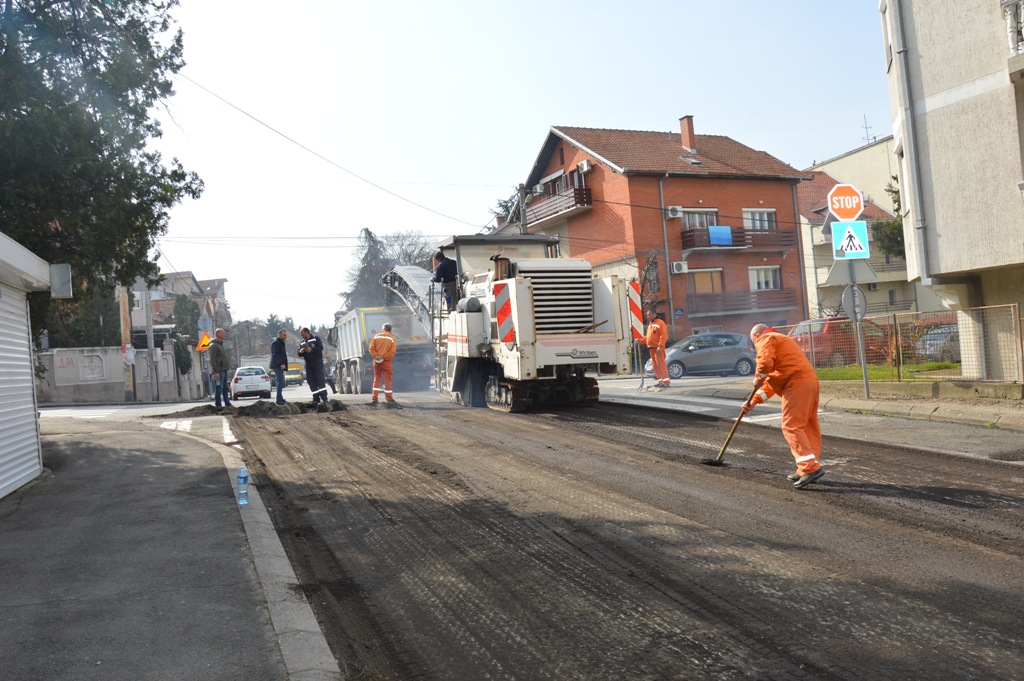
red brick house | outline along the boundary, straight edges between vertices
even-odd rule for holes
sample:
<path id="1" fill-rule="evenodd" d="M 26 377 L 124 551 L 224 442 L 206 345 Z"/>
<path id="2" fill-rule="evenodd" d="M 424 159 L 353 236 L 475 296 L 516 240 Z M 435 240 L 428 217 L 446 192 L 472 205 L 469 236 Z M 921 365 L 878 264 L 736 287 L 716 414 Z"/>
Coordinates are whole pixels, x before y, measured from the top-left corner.
<path id="1" fill-rule="evenodd" d="M 694 134 L 692 116 L 685 116 L 677 133 L 563 127 L 552 127 L 525 185 L 529 194 L 525 232 L 561 236 L 563 255 L 590 260 L 598 274 L 616 274 L 643 282 L 645 302 L 656 304 L 676 338 L 707 329 L 746 333 L 754 323 L 793 324 L 805 318 L 805 276 L 801 264 L 796 185 L 807 176 L 770 155 L 723 136 Z M 515 224 L 500 227 L 503 232 L 517 229 Z"/>

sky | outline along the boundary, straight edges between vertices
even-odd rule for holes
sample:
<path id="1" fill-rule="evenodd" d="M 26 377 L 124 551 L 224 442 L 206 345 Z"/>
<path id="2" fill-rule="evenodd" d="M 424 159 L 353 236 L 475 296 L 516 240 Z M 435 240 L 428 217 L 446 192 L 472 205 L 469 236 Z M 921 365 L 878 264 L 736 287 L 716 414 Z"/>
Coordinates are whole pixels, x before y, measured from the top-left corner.
<path id="1" fill-rule="evenodd" d="M 161 272 L 190 271 L 200 280 L 223 278 L 234 321 L 290 316 L 298 325 L 332 325 L 363 227 L 386 239 L 389 233 L 416 231 L 436 243 L 451 235 L 476 233 L 492 219 L 491 209 L 526 178 L 552 125 L 678 132 L 680 116 L 693 115 L 696 134 L 724 135 L 802 169 L 892 133 L 878 2 L 839 0 L 564 0 L 560 2 L 479 0 L 305 0 L 301 3 L 261 0 L 183 0 L 173 14 L 184 34 L 186 67 L 173 79 L 176 94 L 154 112 L 165 132 L 154 147 L 199 174 L 207 186 L 202 197 L 172 208 L 169 230 L 157 243 Z"/>

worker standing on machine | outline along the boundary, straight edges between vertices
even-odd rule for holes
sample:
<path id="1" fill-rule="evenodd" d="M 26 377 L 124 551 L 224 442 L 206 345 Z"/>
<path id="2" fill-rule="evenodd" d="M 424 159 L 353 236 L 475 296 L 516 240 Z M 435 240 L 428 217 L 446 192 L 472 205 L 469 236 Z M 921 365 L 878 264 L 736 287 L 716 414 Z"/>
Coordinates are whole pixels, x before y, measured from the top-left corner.
<path id="1" fill-rule="evenodd" d="M 389 408 L 400 408 L 393 398 L 393 372 L 392 361 L 397 348 L 397 342 L 392 332 L 392 326 L 389 322 L 382 325 L 382 329 L 371 341 L 368 349 L 369 353 L 374 359 L 374 379 L 370 405 L 377 406 L 378 402 L 378 393 L 383 390 L 386 404 Z"/>
<path id="2" fill-rule="evenodd" d="M 784 436 L 790 447 L 797 466 L 796 472 L 786 477 L 794 481 L 794 487 L 800 489 L 820 479 L 825 473 L 820 464 L 821 434 L 817 413 L 819 400 L 819 384 L 816 373 L 799 345 L 791 338 L 764 324 L 757 324 L 751 329 L 750 338 L 756 347 L 756 373 L 753 383 L 754 391 L 743 407 L 744 414 L 777 393 L 782 401 L 781 425 Z"/>
<path id="3" fill-rule="evenodd" d="M 666 346 L 668 338 L 668 329 L 664 321 L 659 317 L 656 308 L 648 308 L 647 316 L 649 325 L 646 333 L 645 342 L 650 352 L 653 369 L 657 382 L 656 388 L 666 388 L 671 386 L 670 380 L 666 363 Z"/>

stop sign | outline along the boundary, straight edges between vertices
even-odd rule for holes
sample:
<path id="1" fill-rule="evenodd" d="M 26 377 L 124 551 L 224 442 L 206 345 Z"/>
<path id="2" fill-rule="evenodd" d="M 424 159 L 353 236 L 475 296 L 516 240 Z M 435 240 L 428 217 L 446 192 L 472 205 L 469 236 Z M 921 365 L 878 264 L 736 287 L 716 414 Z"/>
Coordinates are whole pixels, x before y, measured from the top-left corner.
<path id="1" fill-rule="evenodd" d="M 828 194 L 828 209 L 839 220 L 845 222 L 854 221 L 863 212 L 863 198 L 861 192 L 853 186 L 848 184 L 836 184 Z"/>

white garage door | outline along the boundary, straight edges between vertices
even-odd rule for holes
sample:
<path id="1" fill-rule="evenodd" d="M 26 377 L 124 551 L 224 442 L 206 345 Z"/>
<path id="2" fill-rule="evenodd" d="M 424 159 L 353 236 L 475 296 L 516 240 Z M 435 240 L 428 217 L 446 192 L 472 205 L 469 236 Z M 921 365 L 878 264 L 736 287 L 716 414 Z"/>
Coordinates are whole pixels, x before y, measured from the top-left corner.
<path id="1" fill-rule="evenodd" d="M 0 284 L 0 498 L 38 476 L 43 468 L 37 428 L 26 292 Z"/>

